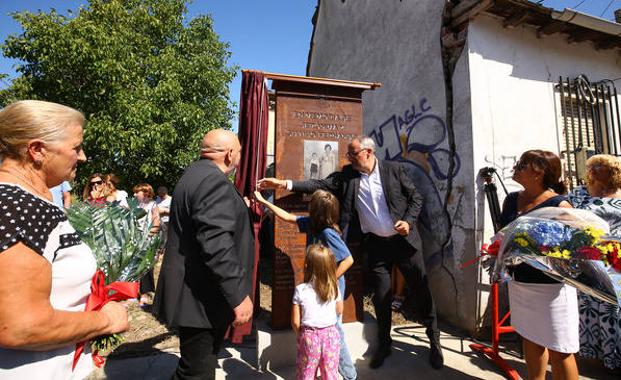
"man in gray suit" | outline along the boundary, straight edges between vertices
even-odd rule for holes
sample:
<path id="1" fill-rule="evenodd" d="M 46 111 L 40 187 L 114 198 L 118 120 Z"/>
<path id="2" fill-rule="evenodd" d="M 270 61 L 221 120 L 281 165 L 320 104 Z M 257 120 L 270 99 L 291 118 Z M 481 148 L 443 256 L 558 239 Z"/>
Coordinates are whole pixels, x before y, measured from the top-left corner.
<path id="1" fill-rule="evenodd" d="M 239 165 L 241 148 L 238 138 L 231 132 L 219 129 L 205 134 L 201 149 L 201 158 L 187 168 L 175 188 L 170 211 L 169 235 L 154 302 L 154 313 L 166 324 L 179 330 L 181 357 L 173 379 L 214 379 L 218 352 L 229 324 L 240 325 L 250 320 L 253 309 L 251 298 L 254 257 L 254 243 L 252 225 L 248 208 L 242 197 L 227 177 Z"/>
<path id="2" fill-rule="evenodd" d="M 443 368 L 443 355 L 439 340 L 439 333 L 434 302 L 430 291 L 422 254 L 415 247 L 415 230 L 418 216 L 422 206 L 422 198 L 404 165 L 398 162 L 381 160 L 375 156 L 375 142 L 367 136 L 359 136 L 350 142 L 346 155 L 350 164 L 320 180 L 296 181 L 268 178 L 259 181 L 259 189 L 287 189 L 296 192 L 311 193 L 318 189 L 330 191 L 340 199 L 341 209 L 339 225 L 348 242 L 359 241 L 366 252 L 374 288 L 373 301 L 378 323 L 378 347 L 370 363 L 371 368 L 379 368 L 391 351 L 391 276 L 393 265 L 397 265 L 412 291 L 417 316 L 425 326 L 430 342 L 429 362 L 436 369 Z"/>

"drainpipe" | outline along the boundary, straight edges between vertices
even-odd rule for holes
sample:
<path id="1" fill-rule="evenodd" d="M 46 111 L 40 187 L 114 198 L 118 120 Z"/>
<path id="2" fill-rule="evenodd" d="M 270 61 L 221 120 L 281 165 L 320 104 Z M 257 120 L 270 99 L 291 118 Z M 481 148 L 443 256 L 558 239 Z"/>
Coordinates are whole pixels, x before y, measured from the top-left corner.
<path id="1" fill-rule="evenodd" d="M 621 24 L 590 15 L 571 9 L 566 9 L 561 12 L 553 10 L 551 15 L 552 19 L 564 22 L 597 31 L 618 37 L 621 37 Z M 620 9 L 614 13 L 618 20 L 620 12 Z"/>

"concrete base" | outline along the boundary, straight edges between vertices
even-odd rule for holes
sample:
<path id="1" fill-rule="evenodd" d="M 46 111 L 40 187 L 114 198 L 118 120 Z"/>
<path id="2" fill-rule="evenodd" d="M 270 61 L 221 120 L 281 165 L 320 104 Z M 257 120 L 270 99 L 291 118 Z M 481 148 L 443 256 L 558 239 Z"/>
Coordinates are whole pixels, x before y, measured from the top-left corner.
<path id="1" fill-rule="evenodd" d="M 265 323 L 257 326 L 257 354 L 258 360 L 257 367 L 262 371 L 267 372 L 278 369 L 295 366 L 296 354 L 296 338 L 293 330 L 273 330 Z M 373 352 L 374 347 L 371 347 L 371 342 L 375 342 L 376 326 L 375 320 L 368 322 L 354 322 L 343 324 L 347 344 L 353 362 L 360 360 L 369 353 Z"/>
<path id="2" fill-rule="evenodd" d="M 441 340 L 445 358 L 445 367 L 441 370 L 433 370 L 428 362 L 429 347 L 424 327 L 416 324 L 397 326 L 393 327 L 391 336 L 393 340 L 392 353 L 381 368 L 374 370 L 369 368 L 370 356 L 364 354 L 369 350 L 368 339 L 364 337 L 374 337 L 375 325 L 372 320 L 363 324 L 358 323 L 346 324 L 346 339 L 360 380 L 392 379 L 409 380 L 432 379 L 451 380 L 474 379 L 502 380 L 507 378 L 490 360 L 472 351 L 469 347 L 471 340 L 447 329 L 442 329 Z M 275 330 L 267 345 L 268 330 L 260 325 L 259 330 L 262 348 L 259 355 L 258 342 L 249 342 L 242 345 L 224 347 L 220 352 L 216 374 L 216 379 L 255 380 L 278 380 L 295 378 L 295 362 L 296 345 L 291 332 Z M 91 373 L 87 380 L 131 380 L 138 379 L 169 380 L 176 368 L 179 354 L 174 350 L 154 355 L 134 358 L 115 358 L 108 361 L 105 366 Z M 580 379 L 589 380 L 615 378 L 605 371 L 601 362 L 579 360 Z M 502 356 L 522 377 L 526 377 L 526 367 L 523 359 L 516 354 L 516 343 L 502 344 Z M 258 371 L 259 362 L 267 368 Z"/>

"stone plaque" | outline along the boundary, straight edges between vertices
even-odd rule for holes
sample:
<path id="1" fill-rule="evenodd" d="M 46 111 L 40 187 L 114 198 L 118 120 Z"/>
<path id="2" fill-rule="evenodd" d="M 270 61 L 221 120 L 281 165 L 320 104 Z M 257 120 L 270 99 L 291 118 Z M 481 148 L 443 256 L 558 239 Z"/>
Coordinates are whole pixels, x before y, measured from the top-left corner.
<path id="1" fill-rule="evenodd" d="M 272 87 L 276 89 L 275 173 L 277 178 L 298 180 L 309 179 L 320 179 L 348 164 L 345 156 L 348 144 L 352 138 L 361 134 L 363 118 L 361 96 L 363 88 L 334 87 L 323 84 L 296 83 L 291 81 L 278 82 L 274 81 Z M 306 245 L 306 235 L 298 232 L 297 226 L 275 219 L 274 243 L 275 248 L 272 301 L 272 327 L 277 328 L 290 328 L 292 298 L 295 286 L 303 281 L 304 256 Z M 363 287 L 362 258 L 359 248 L 350 246 L 355 263 L 346 273 L 346 284 L 345 305 L 343 318 L 345 322 L 362 320 L 363 312 Z M 300 215 L 307 215 L 309 195 L 296 194 L 286 191 L 277 191 L 275 195 L 275 203 L 280 207 L 290 212 Z"/>

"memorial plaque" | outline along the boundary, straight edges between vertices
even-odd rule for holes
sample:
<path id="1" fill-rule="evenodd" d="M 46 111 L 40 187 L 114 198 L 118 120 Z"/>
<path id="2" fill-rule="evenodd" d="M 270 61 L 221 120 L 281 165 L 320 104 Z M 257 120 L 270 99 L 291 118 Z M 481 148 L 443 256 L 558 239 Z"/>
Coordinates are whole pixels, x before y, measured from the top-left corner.
<path id="1" fill-rule="evenodd" d="M 330 86 L 322 81 L 314 83 L 308 81 L 298 82 L 291 80 L 278 81 L 274 80 L 272 86 L 276 91 L 275 172 L 277 178 L 300 180 L 324 178 L 348 163 L 345 156 L 348 144 L 352 138 L 361 135 L 363 118 L 361 98 L 362 91 L 371 87 Z M 272 301 L 272 327 L 277 328 L 290 328 L 292 298 L 295 286 L 303 281 L 304 258 L 306 245 L 306 235 L 298 232 L 297 226 L 276 219 L 274 239 L 275 250 Z M 355 263 L 346 273 L 346 289 L 343 321 L 348 322 L 363 319 L 363 287 L 362 258 L 359 247 L 350 246 Z M 296 194 L 286 191 L 277 191 L 275 195 L 275 204 L 288 211 L 300 215 L 307 215 L 309 195 Z"/>

